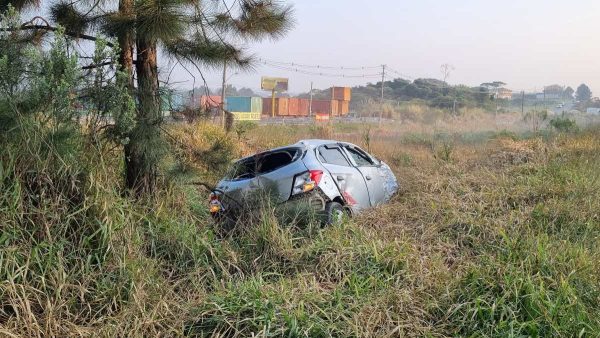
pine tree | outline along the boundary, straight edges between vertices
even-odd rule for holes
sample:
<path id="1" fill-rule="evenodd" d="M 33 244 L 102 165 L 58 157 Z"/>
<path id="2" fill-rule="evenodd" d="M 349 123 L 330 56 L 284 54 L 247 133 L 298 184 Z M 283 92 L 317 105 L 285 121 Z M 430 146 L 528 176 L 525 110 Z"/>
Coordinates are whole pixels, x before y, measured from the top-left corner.
<path id="1" fill-rule="evenodd" d="M 242 47 L 244 43 L 265 38 L 277 38 L 283 36 L 292 25 L 292 8 L 276 1 L 262 0 L 241 0 L 229 5 L 224 1 L 174 0 L 120 0 L 118 4 L 100 1 L 88 2 L 64 2 L 60 0 L 46 4 L 28 0 L 0 0 L 0 9 L 12 6 L 20 10 L 35 6 L 50 7 L 51 18 L 33 17 L 17 29 L 34 32 L 37 36 L 57 30 L 57 24 L 65 28 L 65 35 L 77 39 L 96 40 L 101 34 L 116 38 L 120 51 L 118 59 L 121 70 L 127 75 L 130 93 L 135 97 L 136 106 L 135 127 L 129 132 L 129 141 L 124 147 L 126 186 L 138 195 L 154 192 L 157 180 L 159 163 L 165 152 L 162 134 L 162 115 L 160 109 L 159 61 L 158 52 L 162 50 L 168 59 L 201 67 L 215 67 L 224 63 L 244 67 L 251 65 L 252 59 L 245 54 Z"/>

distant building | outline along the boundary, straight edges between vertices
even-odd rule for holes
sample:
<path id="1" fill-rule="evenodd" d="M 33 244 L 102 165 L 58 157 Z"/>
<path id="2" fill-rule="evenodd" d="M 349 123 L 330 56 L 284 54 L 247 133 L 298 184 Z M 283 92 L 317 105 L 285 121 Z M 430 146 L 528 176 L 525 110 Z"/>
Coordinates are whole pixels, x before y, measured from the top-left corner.
<path id="1" fill-rule="evenodd" d="M 512 99 L 512 94 L 513 94 L 512 90 L 505 88 L 498 88 L 496 93 L 496 97 L 499 99 L 508 99 L 506 100 Z"/>
<path id="2" fill-rule="evenodd" d="M 587 108 L 586 112 L 589 114 L 600 115 L 600 108 Z"/>
<path id="3" fill-rule="evenodd" d="M 536 99 L 539 100 L 560 100 L 562 97 L 562 95 L 558 93 L 536 93 Z"/>

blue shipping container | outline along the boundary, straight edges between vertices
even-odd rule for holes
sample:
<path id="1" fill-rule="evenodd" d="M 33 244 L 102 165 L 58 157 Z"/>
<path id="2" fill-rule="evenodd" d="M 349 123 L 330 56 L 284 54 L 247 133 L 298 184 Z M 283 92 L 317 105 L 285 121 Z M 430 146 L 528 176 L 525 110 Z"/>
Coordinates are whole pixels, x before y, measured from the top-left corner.
<path id="1" fill-rule="evenodd" d="M 262 98 L 252 97 L 225 97 L 225 109 L 230 112 L 262 112 Z"/>

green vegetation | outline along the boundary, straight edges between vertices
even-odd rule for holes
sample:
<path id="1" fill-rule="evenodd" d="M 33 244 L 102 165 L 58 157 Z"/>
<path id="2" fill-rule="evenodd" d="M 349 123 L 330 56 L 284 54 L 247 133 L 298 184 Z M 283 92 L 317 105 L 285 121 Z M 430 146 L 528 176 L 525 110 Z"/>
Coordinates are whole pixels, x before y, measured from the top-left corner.
<path id="1" fill-rule="evenodd" d="M 557 117 L 550 120 L 549 124 L 556 130 L 562 132 L 569 132 L 573 131 L 577 129 L 577 125 L 574 120 L 572 120 L 566 117 Z"/>
<path id="2" fill-rule="evenodd" d="M 200 65 L 219 66 L 226 64 L 237 67 L 249 67 L 251 60 L 238 45 L 247 41 L 281 37 L 291 27 L 291 7 L 278 2 L 266 1 L 242 1 L 223 8 L 218 2 L 185 2 L 168 0 L 160 2 L 145 0 L 121 0 L 114 2 L 80 2 L 7 0 L 0 5 L 0 15 L 4 16 L 2 22 L 2 43 L 16 51 L 13 45 L 39 45 L 42 38 L 59 30 L 61 39 L 67 38 L 97 41 L 104 36 L 113 37 L 117 40 L 106 45 L 118 47 L 117 52 L 110 58 L 82 66 L 87 70 L 116 66 L 121 75 L 125 90 L 133 99 L 133 122 L 126 132 L 127 142 L 123 143 L 125 171 L 124 176 L 128 190 L 140 198 L 157 192 L 160 165 L 166 155 L 166 146 L 162 128 L 163 118 L 161 108 L 161 95 L 170 92 L 159 89 L 159 49 L 163 58 L 196 67 Z M 37 7 L 49 8 L 50 17 L 44 18 L 34 13 L 28 13 L 28 8 Z M 86 58 L 79 50 L 77 45 L 71 44 L 70 56 Z M 1 50 L 11 62 L 15 56 L 11 51 Z M 64 84 L 71 87 L 74 96 L 76 87 L 71 81 Z M 95 76 L 86 76 L 93 82 Z"/>
<path id="3" fill-rule="evenodd" d="M 507 131 L 471 133 L 413 132 L 400 135 L 392 128 L 360 127 L 342 124 L 307 128 L 284 126 L 244 126 L 243 138 L 224 133 L 220 127 L 208 124 L 169 126 L 169 154 L 163 164 L 160 195 L 140 201 L 122 194 L 122 153 L 113 149 L 120 139 L 95 138 L 99 131 L 76 123 L 75 110 L 63 100 L 54 100 L 64 81 L 73 81 L 78 71 L 58 42 L 50 53 L 34 58 L 56 72 L 31 72 L 27 92 L 45 95 L 24 115 L 8 108 L 16 103 L 8 91 L 1 91 L 3 120 L 12 121 L 0 136 L 0 331 L 1 335 L 34 336 L 280 336 L 302 337 L 407 335 L 412 336 L 592 336 L 600 330 L 600 249 L 596 244 L 600 231 L 599 130 L 528 138 Z M 212 224 L 206 208 L 206 192 L 187 183 L 198 178 L 214 182 L 231 158 L 308 137 L 335 137 L 363 144 L 392 166 L 400 181 L 401 191 L 391 203 L 334 226 L 324 228 L 298 218 L 301 209 L 282 214 L 266 201 L 255 206 L 243 225 L 226 234 Z M 4 80 L 12 70 L 6 62 L 0 64 Z M 38 84 L 55 90 L 37 92 Z M 118 88 L 118 83 L 108 82 L 103 88 Z M 16 105 L 27 107 L 28 99 Z"/>
<path id="4" fill-rule="evenodd" d="M 292 337 L 367 336 L 592 336 L 600 332 L 600 216 L 600 134 L 597 129 L 525 136 L 507 131 L 460 132 L 466 120 L 456 120 L 460 128 L 446 131 L 392 124 L 382 127 L 340 124 L 304 126 L 260 126 L 240 123 L 238 135 L 227 134 L 219 127 L 206 123 L 163 126 L 166 137 L 155 194 L 138 198 L 125 193 L 123 148 L 136 124 L 136 102 L 127 89 L 127 76 L 95 68 L 87 78 L 69 52 L 68 42 L 60 29 L 47 52 L 15 40 L 0 39 L 0 243 L 0 336 L 134 336 L 287 336 Z M 266 199 L 253 206 L 244 223 L 226 234 L 211 221 L 206 205 L 207 192 L 190 183 L 200 180 L 214 183 L 232 158 L 310 137 L 337 138 L 362 144 L 393 167 L 402 188 L 390 203 L 325 229 L 301 217 L 303 210 L 279 210 Z M 94 57 L 95 63 L 116 57 L 106 42 L 98 41 Z M 88 99 L 81 103 L 80 92 Z"/>

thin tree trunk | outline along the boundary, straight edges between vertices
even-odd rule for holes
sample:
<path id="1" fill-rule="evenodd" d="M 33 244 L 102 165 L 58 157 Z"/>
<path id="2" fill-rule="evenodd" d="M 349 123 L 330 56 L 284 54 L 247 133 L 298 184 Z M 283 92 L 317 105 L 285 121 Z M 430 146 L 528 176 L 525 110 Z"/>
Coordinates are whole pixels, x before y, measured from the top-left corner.
<path id="1" fill-rule="evenodd" d="M 136 42 L 137 58 L 136 64 L 138 105 L 136 126 L 131 134 L 130 141 L 125 147 L 126 163 L 126 179 L 127 187 L 133 190 L 137 196 L 146 193 L 151 194 L 155 189 L 158 173 L 158 166 L 161 155 L 161 138 L 159 126 L 161 122 L 161 118 L 157 64 L 157 47 L 155 42 L 149 42 L 139 38 Z"/>
<path id="2" fill-rule="evenodd" d="M 128 86 L 132 92 L 134 88 L 133 75 L 133 51 L 134 47 L 133 32 L 129 30 L 123 33 L 118 36 L 118 42 L 120 50 L 119 55 L 119 61 L 120 69 L 127 74 L 128 82 Z M 119 0 L 119 10 L 120 14 L 125 15 L 133 15 L 133 7 L 134 3 L 133 0 Z"/>

